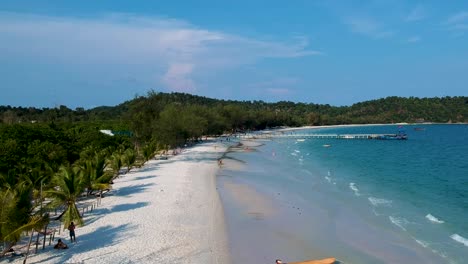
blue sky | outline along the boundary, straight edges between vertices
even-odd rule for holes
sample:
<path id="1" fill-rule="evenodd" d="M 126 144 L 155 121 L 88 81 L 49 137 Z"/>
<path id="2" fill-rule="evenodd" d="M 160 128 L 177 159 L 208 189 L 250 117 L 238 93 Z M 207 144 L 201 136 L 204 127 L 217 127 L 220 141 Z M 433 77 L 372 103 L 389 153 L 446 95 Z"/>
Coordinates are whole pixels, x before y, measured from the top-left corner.
<path id="1" fill-rule="evenodd" d="M 89 108 L 102 105 L 116 105 L 137 95 L 144 95 L 151 89 L 164 92 L 176 91 L 223 99 L 276 101 L 283 100 L 338 105 L 350 105 L 357 102 L 391 96 L 413 97 L 468 96 L 468 1 L 404 1 L 392 0 L 370 1 L 187 1 L 126 1 L 110 0 L 92 1 L 36 0 L 32 1 L 2 0 L 0 4 L 0 105 L 51 107 L 59 105 Z"/>

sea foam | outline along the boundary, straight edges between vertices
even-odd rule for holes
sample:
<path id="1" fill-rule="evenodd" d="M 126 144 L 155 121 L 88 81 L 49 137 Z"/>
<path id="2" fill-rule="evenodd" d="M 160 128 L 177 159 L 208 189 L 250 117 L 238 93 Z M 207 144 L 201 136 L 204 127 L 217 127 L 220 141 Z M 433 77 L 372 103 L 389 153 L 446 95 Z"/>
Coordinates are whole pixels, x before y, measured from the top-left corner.
<path id="1" fill-rule="evenodd" d="M 373 197 L 369 197 L 368 199 L 373 206 L 391 206 L 392 202 L 391 200 L 388 200 L 380 198 Z"/>
<path id="2" fill-rule="evenodd" d="M 390 221 L 397 226 L 403 230 L 406 231 L 406 229 L 404 225 L 408 223 L 409 223 L 405 218 L 401 218 L 397 217 L 389 216 Z"/>
<path id="3" fill-rule="evenodd" d="M 354 192 L 356 196 L 360 196 L 359 190 L 356 186 L 355 183 L 351 182 L 349 185 L 349 188 Z"/>
<path id="4" fill-rule="evenodd" d="M 444 221 L 439 219 L 434 216 L 430 214 L 427 214 L 426 217 L 428 220 L 434 223 L 436 223 L 440 224 L 444 223 Z"/>
<path id="5" fill-rule="evenodd" d="M 450 236 L 452 239 L 458 242 L 463 244 L 468 247 L 468 239 L 465 238 L 457 234 L 454 234 Z"/>
<path id="6" fill-rule="evenodd" d="M 429 243 L 425 242 L 426 241 L 419 240 L 415 238 L 413 238 L 415 241 L 423 247 L 426 248 L 429 246 Z"/>

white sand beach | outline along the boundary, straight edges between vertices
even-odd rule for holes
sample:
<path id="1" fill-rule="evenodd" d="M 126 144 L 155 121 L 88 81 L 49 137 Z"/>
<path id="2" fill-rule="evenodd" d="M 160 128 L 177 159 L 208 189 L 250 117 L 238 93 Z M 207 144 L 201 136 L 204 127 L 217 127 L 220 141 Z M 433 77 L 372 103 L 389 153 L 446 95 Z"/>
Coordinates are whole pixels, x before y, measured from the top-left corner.
<path id="1" fill-rule="evenodd" d="M 71 247 L 66 250 L 54 250 L 52 245 L 29 256 L 28 263 L 195 263 L 230 263 L 222 205 L 216 189 L 216 174 L 218 170 L 217 160 L 226 150 L 227 146 L 214 142 L 210 142 L 197 145 L 183 151 L 183 153 L 165 160 L 151 160 L 143 167 L 135 170 L 115 180 L 112 190 L 99 207 L 85 216 L 85 225 L 76 229 L 77 243 L 71 244 L 66 231 L 56 238 L 62 238 Z M 22 263 L 23 258 L 18 258 L 15 263 Z"/>

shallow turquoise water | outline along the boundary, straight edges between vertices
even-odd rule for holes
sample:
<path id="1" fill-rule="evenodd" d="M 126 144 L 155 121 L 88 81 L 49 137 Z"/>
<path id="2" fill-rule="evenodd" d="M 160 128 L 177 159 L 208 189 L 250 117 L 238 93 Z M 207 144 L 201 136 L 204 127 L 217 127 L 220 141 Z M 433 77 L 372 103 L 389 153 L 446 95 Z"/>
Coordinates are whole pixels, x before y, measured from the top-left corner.
<path id="1" fill-rule="evenodd" d="M 405 126 L 409 139 L 405 141 L 314 139 L 299 141 L 295 139 L 284 139 L 267 142 L 253 153 L 231 153 L 230 156 L 246 162 L 246 169 L 242 171 L 228 171 L 222 172 L 229 177 L 220 177 L 220 182 L 231 181 L 246 184 L 273 201 L 279 209 L 279 214 L 259 220 L 245 217 L 226 192 L 221 191 L 232 241 L 233 255 L 243 255 L 248 259 L 266 262 L 270 254 L 300 258 L 338 256 L 344 263 L 381 263 L 413 261 L 420 263 L 462 263 L 468 256 L 468 125 L 421 125 L 425 130 L 415 131 L 413 126 Z M 396 133 L 398 126 L 359 126 L 353 127 L 313 130 L 322 133 Z M 259 242 L 255 250 L 243 245 L 246 240 Z M 304 250 L 298 252 L 298 243 Z M 268 238 L 267 242 L 257 237 Z"/>

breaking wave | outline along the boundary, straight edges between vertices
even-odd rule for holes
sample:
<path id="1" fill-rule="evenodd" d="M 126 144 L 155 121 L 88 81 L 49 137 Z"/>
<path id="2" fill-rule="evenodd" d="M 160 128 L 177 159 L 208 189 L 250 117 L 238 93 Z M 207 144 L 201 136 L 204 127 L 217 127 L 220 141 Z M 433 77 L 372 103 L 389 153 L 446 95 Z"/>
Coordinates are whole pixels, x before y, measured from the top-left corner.
<path id="1" fill-rule="evenodd" d="M 429 221 L 440 224 L 444 223 L 444 221 L 439 219 L 434 216 L 430 214 L 427 214 L 426 217 Z"/>
<path id="2" fill-rule="evenodd" d="M 349 188 L 354 192 L 356 196 L 360 196 L 359 190 L 356 186 L 355 183 L 351 182 L 349 185 Z"/>
<path id="3" fill-rule="evenodd" d="M 403 230 L 406 231 L 405 225 L 410 222 L 404 218 L 401 218 L 397 217 L 389 216 L 390 221 L 397 226 Z"/>
<path id="4" fill-rule="evenodd" d="M 392 202 L 391 200 L 388 200 L 380 198 L 373 197 L 369 197 L 368 199 L 373 206 L 391 206 Z"/>
<path id="5" fill-rule="evenodd" d="M 465 238 L 457 234 L 454 234 L 450 236 L 452 239 L 458 242 L 463 244 L 468 247 L 468 239 Z"/>

